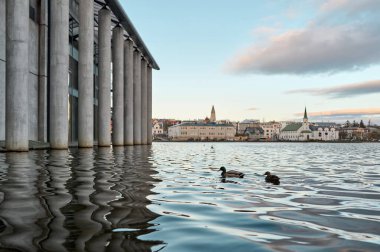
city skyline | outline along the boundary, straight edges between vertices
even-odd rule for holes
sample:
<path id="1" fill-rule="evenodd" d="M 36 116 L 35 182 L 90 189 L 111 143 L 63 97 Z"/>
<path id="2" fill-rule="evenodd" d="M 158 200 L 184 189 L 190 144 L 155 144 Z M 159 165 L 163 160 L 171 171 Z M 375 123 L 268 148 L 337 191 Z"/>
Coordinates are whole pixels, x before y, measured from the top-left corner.
<path id="1" fill-rule="evenodd" d="M 203 118 L 209 115 L 209 108 L 214 104 L 218 119 L 242 120 L 253 118 L 267 121 L 272 120 L 298 120 L 306 105 L 311 120 L 326 121 L 362 120 L 380 123 L 380 106 L 378 101 L 380 89 L 380 81 L 376 77 L 380 69 L 380 19 L 375 12 L 380 6 L 380 2 L 375 0 L 357 1 L 348 0 L 334 1 L 281 1 L 271 2 L 242 0 L 238 2 L 216 1 L 167 1 L 153 2 L 144 0 L 134 1 L 120 0 L 148 45 L 150 50 L 156 57 L 161 70 L 154 75 L 153 100 L 153 118 L 174 118 L 178 119 Z"/>

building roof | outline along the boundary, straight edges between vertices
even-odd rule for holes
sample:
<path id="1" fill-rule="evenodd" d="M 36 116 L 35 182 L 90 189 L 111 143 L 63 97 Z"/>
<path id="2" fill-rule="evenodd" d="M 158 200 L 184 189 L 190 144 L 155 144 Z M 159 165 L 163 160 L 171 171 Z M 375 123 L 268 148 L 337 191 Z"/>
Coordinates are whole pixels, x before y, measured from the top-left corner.
<path id="1" fill-rule="evenodd" d="M 247 127 L 244 132 L 244 134 L 248 133 L 249 134 L 264 134 L 264 130 L 260 127 Z"/>
<path id="2" fill-rule="evenodd" d="M 153 69 L 159 70 L 160 68 L 148 49 L 144 42 L 137 31 L 118 0 L 94 0 L 94 20 L 95 24 L 94 31 L 94 38 L 96 42 L 98 38 L 98 27 L 99 17 L 98 12 L 103 8 L 108 8 L 111 12 L 111 29 L 120 24 L 124 29 L 124 37 L 128 38 L 133 41 L 135 48 L 140 51 L 145 60 L 149 63 Z M 79 36 L 79 4 L 80 0 L 74 0 L 70 2 L 70 14 L 69 25 L 72 37 L 77 39 Z M 98 55 L 97 44 L 95 44 L 94 52 L 96 57 L 94 58 L 96 59 Z"/>
<path id="3" fill-rule="evenodd" d="M 180 124 L 174 125 L 177 126 L 200 126 L 205 127 L 203 126 L 220 127 L 235 127 L 231 124 L 225 124 L 213 123 L 209 122 L 211 123 L 195 122 L 185 122 Z"/>
<path id="4" fill-rule="evenodd" d="M 261 120 L 253 119 L 246 119 L 242 121 L 241 120 L 240 124 L 246 124 L 259 123 L 260 121 Z"/>
<path id="5" fill-rule="evenodd" d="M 296 131 L 300 128 L 302 127 L 302 123 L 293 123 L 288 125 L 281 131 Z"/>
<path id="6" fill-rule="evenodd" d="M 315 122 L 314 124 L 315 126 L 324 127 L 335 127 L 338 125 L 334 122 Z"/>

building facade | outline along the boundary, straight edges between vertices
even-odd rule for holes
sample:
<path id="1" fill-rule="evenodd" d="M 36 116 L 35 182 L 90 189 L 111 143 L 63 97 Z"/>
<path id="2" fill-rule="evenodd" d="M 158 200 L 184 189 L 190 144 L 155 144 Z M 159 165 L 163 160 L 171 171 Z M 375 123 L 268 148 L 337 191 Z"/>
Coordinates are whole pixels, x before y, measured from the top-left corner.
<path id="1" fill-rule="evenodd" d="M 29 140 L 48 142 L 53 149 L 66 149 L 70 144 L 82 147 L 121 145 L 150 144 L 152 140 L 151 134 L 152 100 L 152 69 L 160 69 L 120 4 L 117 0 L 0 0 L 0 141 L 4 139 L 6 149 L 10 151 L 27 151 Z"/>
<path id="2" fill-rule="evenodd" d="M 191 140 L 200 141 L 217 141 L 226 140 L 230 141 L 234 140 L 234 137 L 236 133 L 236 129 L 233 125 L 229 124 L 208 123 L 188 122 L 183 122 L 183 123 L 169 127 L 168 131 L 168 135 L 169 139 L 179 141 L 187 141 Z"/>
<path id="3" fill-rule="evenodd" d="M 249 127 L 258 127 L 260 126 L 260 122 L 259 120 L 251 119 L 247 119 L 242 121 L 237 124 L 237 133 L 240 134 L 244 134 L 244 131 Z"/>
<path id="4" fill-rule="evenodd" d="M 152 128 L 152 133 L 153 137 L 156 135 L 162 135 L 164 133 L 163 128 L 163 124 L 161 122 L 157 122 L 157 121 L 153 123 Z"/>
<path id="5" fill-rule="evenodd" d="M 315 126 L 310 124 L 308 120 L 306 108 L 305 107 L 304 115 L 302 123 L 289 123 L 281 130 L 280 134 L 279 139 L 283 141 L 335 141 L 339 139 L 339 131 L 336 127 L 320 126 Z"/>
<path id="6" fill-rule="evenodd" d="M 266 140 L 271 141 L 275 141 L 279 139 L 279 137 L 282 125 L 278 122 L 273 121 L 271 122 L 260 123 L 260 127 L 262 128 L 264 132 L 264 136 Z"/>

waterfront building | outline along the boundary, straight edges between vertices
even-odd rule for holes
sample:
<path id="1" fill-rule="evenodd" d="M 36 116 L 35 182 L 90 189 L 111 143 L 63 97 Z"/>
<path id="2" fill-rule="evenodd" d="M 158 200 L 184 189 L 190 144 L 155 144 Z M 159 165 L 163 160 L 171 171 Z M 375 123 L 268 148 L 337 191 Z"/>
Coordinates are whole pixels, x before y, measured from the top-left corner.
<path id="1" fill-rule="evenodd" d="M 353 140 L 366 140 L 368 137 L 370 130 L 369 128 L 353 127 L 343 127 L 340 129 L 341 133 L 341 137 L 342 139 Z"/>
<path id="2" fill-rule="evenodd" d="M 292 123 L 288 124 L 281 130 L 279 139 L 286 141 L 308 141 L 312 140 L 325 141 L 335 141 L 339 139 L 339 130 L 334 127 L 329 127 L 317 126 L 310 124 L 308 120 L 306 108 L 305 107 L 304 115 L 302 123 Z"/>
<path id="3" fill-rule="evenodd" d="M 211 115 L 209 120 L 208 116 L 204 121 L 185 121 L 179 124 L 174 125 L 168 128 L 168 135 L 169 139 L 179 141 L 188 141 L 192 140 L 197 141 L 205 141 L 212 140 L 219 141 L 226 140 L 233 141 L 236 133 L 236 129 L 234 125 L 225 121 L 218 122 L 216 121 L 215 110 L 214 106 L 212 106 Z"/>
<path id="4" fill-rule="evenodd" d="M 247 127 L 244 132 L 244 135 L 246 135 L 248 139 L 246 140 L 251 141 L 255 141 L 266 140 L 265 132 L 262 127 Z"/>
<path id="5" fill-rule="evenodd" d="M 152 69 L 160 69 L 122 7 L 118 0 L 0 0 L 0 141 L 5 141 L 5 148 L 10 151 L 28 151 L 29 140 L 48 142 L 53 149 L 67 149 L 69 144 L 81 147 L 120 145 L 150 144 L 152 140 L 151 131 L 152 97 Z"/>
<path id="6" fill-rule="evenodd" d="M 260 125 L 260 121 L 255 119 L 246 119 L 237 124 L 237 133 L 240 134 L 244 134 L 244 131 L 249 127 L 259 127 Z"/>
<path id="7" fill-rule="evenodd" d="M 232 141 L 236 133 L 236 128 L 231 124 L 208 123 L 190 122 L 183 122 L 183 123 L 169 127 L 168 132 L 168 136 L 170 140 L 185 141 L 195 140 L 204 141 L 213 140 L 217 141 L 226 140 Z"/>
<path id="8" fill-rule="evenodd" d="M 160 122 L 157 121 L 153 123 L 152 129 L 152 133 L 153 137 L 157 135 L 161 135 L 164 134 L 163 128 L 163 124 L 164 123 Z"/>
<path id="9" fill-rule="evenodd" d="M 260 123 L 260 127 L 263 129 L 264 133 L 264 138 L 269 141 L 273 141 L 278 140 L 280 133 L 282 125 L 278 122 L 272 121 L 270 122 Z"/>

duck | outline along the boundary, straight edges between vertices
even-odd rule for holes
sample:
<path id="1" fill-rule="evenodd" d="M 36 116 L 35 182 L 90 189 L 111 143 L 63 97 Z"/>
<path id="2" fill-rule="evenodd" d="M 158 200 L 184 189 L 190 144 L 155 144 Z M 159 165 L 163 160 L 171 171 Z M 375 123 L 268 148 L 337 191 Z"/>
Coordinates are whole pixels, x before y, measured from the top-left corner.
<path id="1" fill-rule="evenodd" d="M 245 174 L 241 172 L 232 170 L 228 171 L 225 170 L 227 169 L 223 166 L 221 167 L 220 167 L 219 171 L 223 171 L 222 172 L 221 174 L 222 178 L 231 177 L 243 178 Z"/>
<path id="2" fill-rule="evenodd" d="M 269 183 L 271 183 L 275 185 L 279 185 L 280 183 L 280 178 L 278 176 L 274 175 L 273 175 L 268 171 L 263 174 L 266 175 L 265 181 Z"/>

